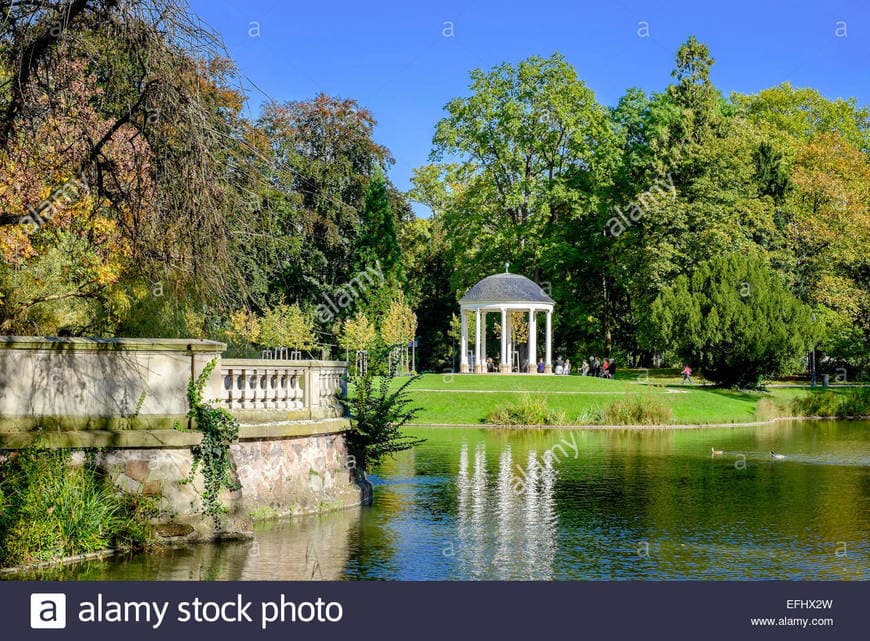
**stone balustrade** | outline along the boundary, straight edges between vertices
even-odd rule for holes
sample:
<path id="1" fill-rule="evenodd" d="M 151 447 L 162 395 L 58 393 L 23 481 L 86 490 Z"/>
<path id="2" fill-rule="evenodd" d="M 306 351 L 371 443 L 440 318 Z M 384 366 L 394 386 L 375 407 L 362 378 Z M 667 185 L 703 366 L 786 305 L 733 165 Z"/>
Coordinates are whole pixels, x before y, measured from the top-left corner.
<path id="1" fill-rule="evenodd" d="M 148 438 L 174 442 L 190 438 L 173 429 L 178 426 L 189 428 L 187 386 L 212 359 L 218 362 L 204 389 L 204 397 L 229 410 L 244 425 L 264 425 L 296 421 L 340 418 L 345 414 L 336 396 L 342 392 L 346 365 L 343 361 L 254 359 L 221 359 L 225 344 L 213 341 L 186 339 L 98 339 L 0 336 L 0 449 L 5 441 L 18 443 L 35 430 L 68 433 L 62 443 L 101 446 L 105 443 L 136 443 Z"/>
<path id="2" fill-rule="evenodd" d="M 223 406 L 247 422 L 256 422 L 282 416 L 293 418 L 325 418 L 342 416 L 342 409 L 337 397 L 343 392 L 343 380 L 347 369 L 346 363 L 339 361 L 313 361 L 260 359 L 225 359 L 221 362 L 220 373 L 224 393 L 220 401 Z"/>
<path id="3" fill-rule="evenodd" d="M 226 392 L 222 401 L 225 407 L 230 410 L 237 409 L 245 410 L 268 409 L 295 410 L 305 408 L 305 379 L 309 368 L 295 364 L 290 365 L 280 361 L 271 361 L 240 359 L 222 360 L 221 374 Z"/>

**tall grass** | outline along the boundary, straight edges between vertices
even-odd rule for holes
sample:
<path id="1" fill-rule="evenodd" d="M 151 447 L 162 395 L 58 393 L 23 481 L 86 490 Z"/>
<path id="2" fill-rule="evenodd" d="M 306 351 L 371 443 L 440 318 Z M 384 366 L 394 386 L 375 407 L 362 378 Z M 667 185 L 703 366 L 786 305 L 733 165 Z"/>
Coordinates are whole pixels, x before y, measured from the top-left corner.
<path id="1" fill-rule="evenodd" d="M 600 420 L 605 424 L 610 425 L 658 425 L 669 424 L 672 420 L 672 410 L 658 398 L 650 395 L 630 395 L 614 401 L 606 407 Z"/>
<path id="2" fill-rule="evenodd" d="M 0 467 L 0 566 L 11 566 L 56 559 L 60 557 L 97 551 L 109 547 L 139 547 L 147 543 L 151 536 L 150 518 L 157 512 L 155 499 L 123 493 L 101 477 L 92 460 L 87 456 L 84 465 L 74 466 L 70 464 L 70 451 L 31 448 L 10 455 Z"/>
<path id="3" fill-rule="evenodd" d="M 566 413 L 561 410 L 555 410 L 549 407 L 545 399 L 541 397 L 534 397 L 525 393 L 518 402 L 501 405 L 486 416 L 486 422 L 491 424 L 502 425 L 567 425 L 568 421 Z"/>
<path id="4" fill-rule="evenodd" d="M 821 393 L 811 393 L 805 396 L 793 400 L 791 408 L 793 413 L 798 416 L 847 417 L 857 417 L 870 415 L 870 388 L 850 388 L 837 392 L 829 390 Z"/>

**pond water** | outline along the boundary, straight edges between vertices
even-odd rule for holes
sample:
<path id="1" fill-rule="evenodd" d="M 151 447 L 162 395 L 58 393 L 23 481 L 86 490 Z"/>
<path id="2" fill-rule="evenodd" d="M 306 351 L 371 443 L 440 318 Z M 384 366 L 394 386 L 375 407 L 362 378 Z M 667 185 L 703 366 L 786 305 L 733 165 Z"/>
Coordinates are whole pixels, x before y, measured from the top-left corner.
<path id="1" fill-rule="evenodd" d="M 729 579 L 870 580 L 870 422 L 806 421 L 740 428 L 650 431 L 413 429 L 427 443 L 386 462 L 374 477 L 375 504 L 336 513 L 257 525 L 253 541 L 190 546 L 87 563 L 41 575 L 45 578 L 155 580 L 407 579 L 411 580 L 522 579 L 548 580 Z M 770 450 L 786 456 L 783 460 L 770 457 Z"/>

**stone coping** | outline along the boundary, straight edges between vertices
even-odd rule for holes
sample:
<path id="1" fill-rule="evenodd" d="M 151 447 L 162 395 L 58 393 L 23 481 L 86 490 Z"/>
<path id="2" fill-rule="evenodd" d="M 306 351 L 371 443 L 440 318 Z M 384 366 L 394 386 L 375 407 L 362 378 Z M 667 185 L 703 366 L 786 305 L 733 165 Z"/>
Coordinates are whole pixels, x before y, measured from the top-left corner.
<path id="1" fill-rule="evenodd" d="M 15 336 L 1 336 L 0 341 L 0 349 L 78 351 L 166 351 L 189 352 L 223 352 L 227 347 L 225 343 L 205 339 L 183 338 L 93 338 L 71 337 Z"/>
<path id="2" fill-rule="evenodd" d="M 198 430 L 178 429 L 154 429 L 150 430 L 98 430 L 23 432 L 0 433 L 0 449 L 18 449 L 29 446 L 39 434 L 43 446 L 54 448 L 187 448 L 200 443 L 202 435 Z M 341 433 L 349 430 L 350 422 L 345 418 L 328 418 L 316 420 L 288 421 L 258 424 L 241 424 L 239 430 L 239 441 L 293 438 Z"/>
<path id="3" fill-rule="evenodd" d="M 222 367 L 298 367 L 302 368 L 319 367 L 335 367 L 346 368 L 349 364 L 345 361 L 323 360 L 290 360 L 268 359 L 248 359 L 224 358 L 221 362 Z"/>
<path id="4" fill-rule="evenodd" d="M 55 432 L 102 432 L 121 433 L 172 430 L 176 424 L 187 427 L 190 422 L 187 413 L 173 415 L 142 415 L 131 417 L 107 416 L 20 416 L 16 417 L 0 416 L 0 435 L 34 432 L 50 433 Z M 230 409 L 230 413 L 243 425 L 287 423 L 302 421 L 338 419 L 343 418 L 340 409 L 330 407 L 315 407 L 291 410 L 265 409 Z"/>

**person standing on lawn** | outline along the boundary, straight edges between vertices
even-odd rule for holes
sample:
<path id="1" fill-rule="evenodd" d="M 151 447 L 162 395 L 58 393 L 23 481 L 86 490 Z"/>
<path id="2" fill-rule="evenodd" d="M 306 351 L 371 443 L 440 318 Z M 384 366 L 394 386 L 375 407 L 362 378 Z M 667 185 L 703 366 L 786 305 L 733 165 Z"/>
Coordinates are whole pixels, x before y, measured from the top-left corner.
<path id="1" fill-rule="evenodd" d="M 681 384 L 685 384 L 687 380 L 691 384 L 693 384 L 692 374 L 692 370 L 689 365 L 685 365 L 682 371 L 682 380 Z"/>

